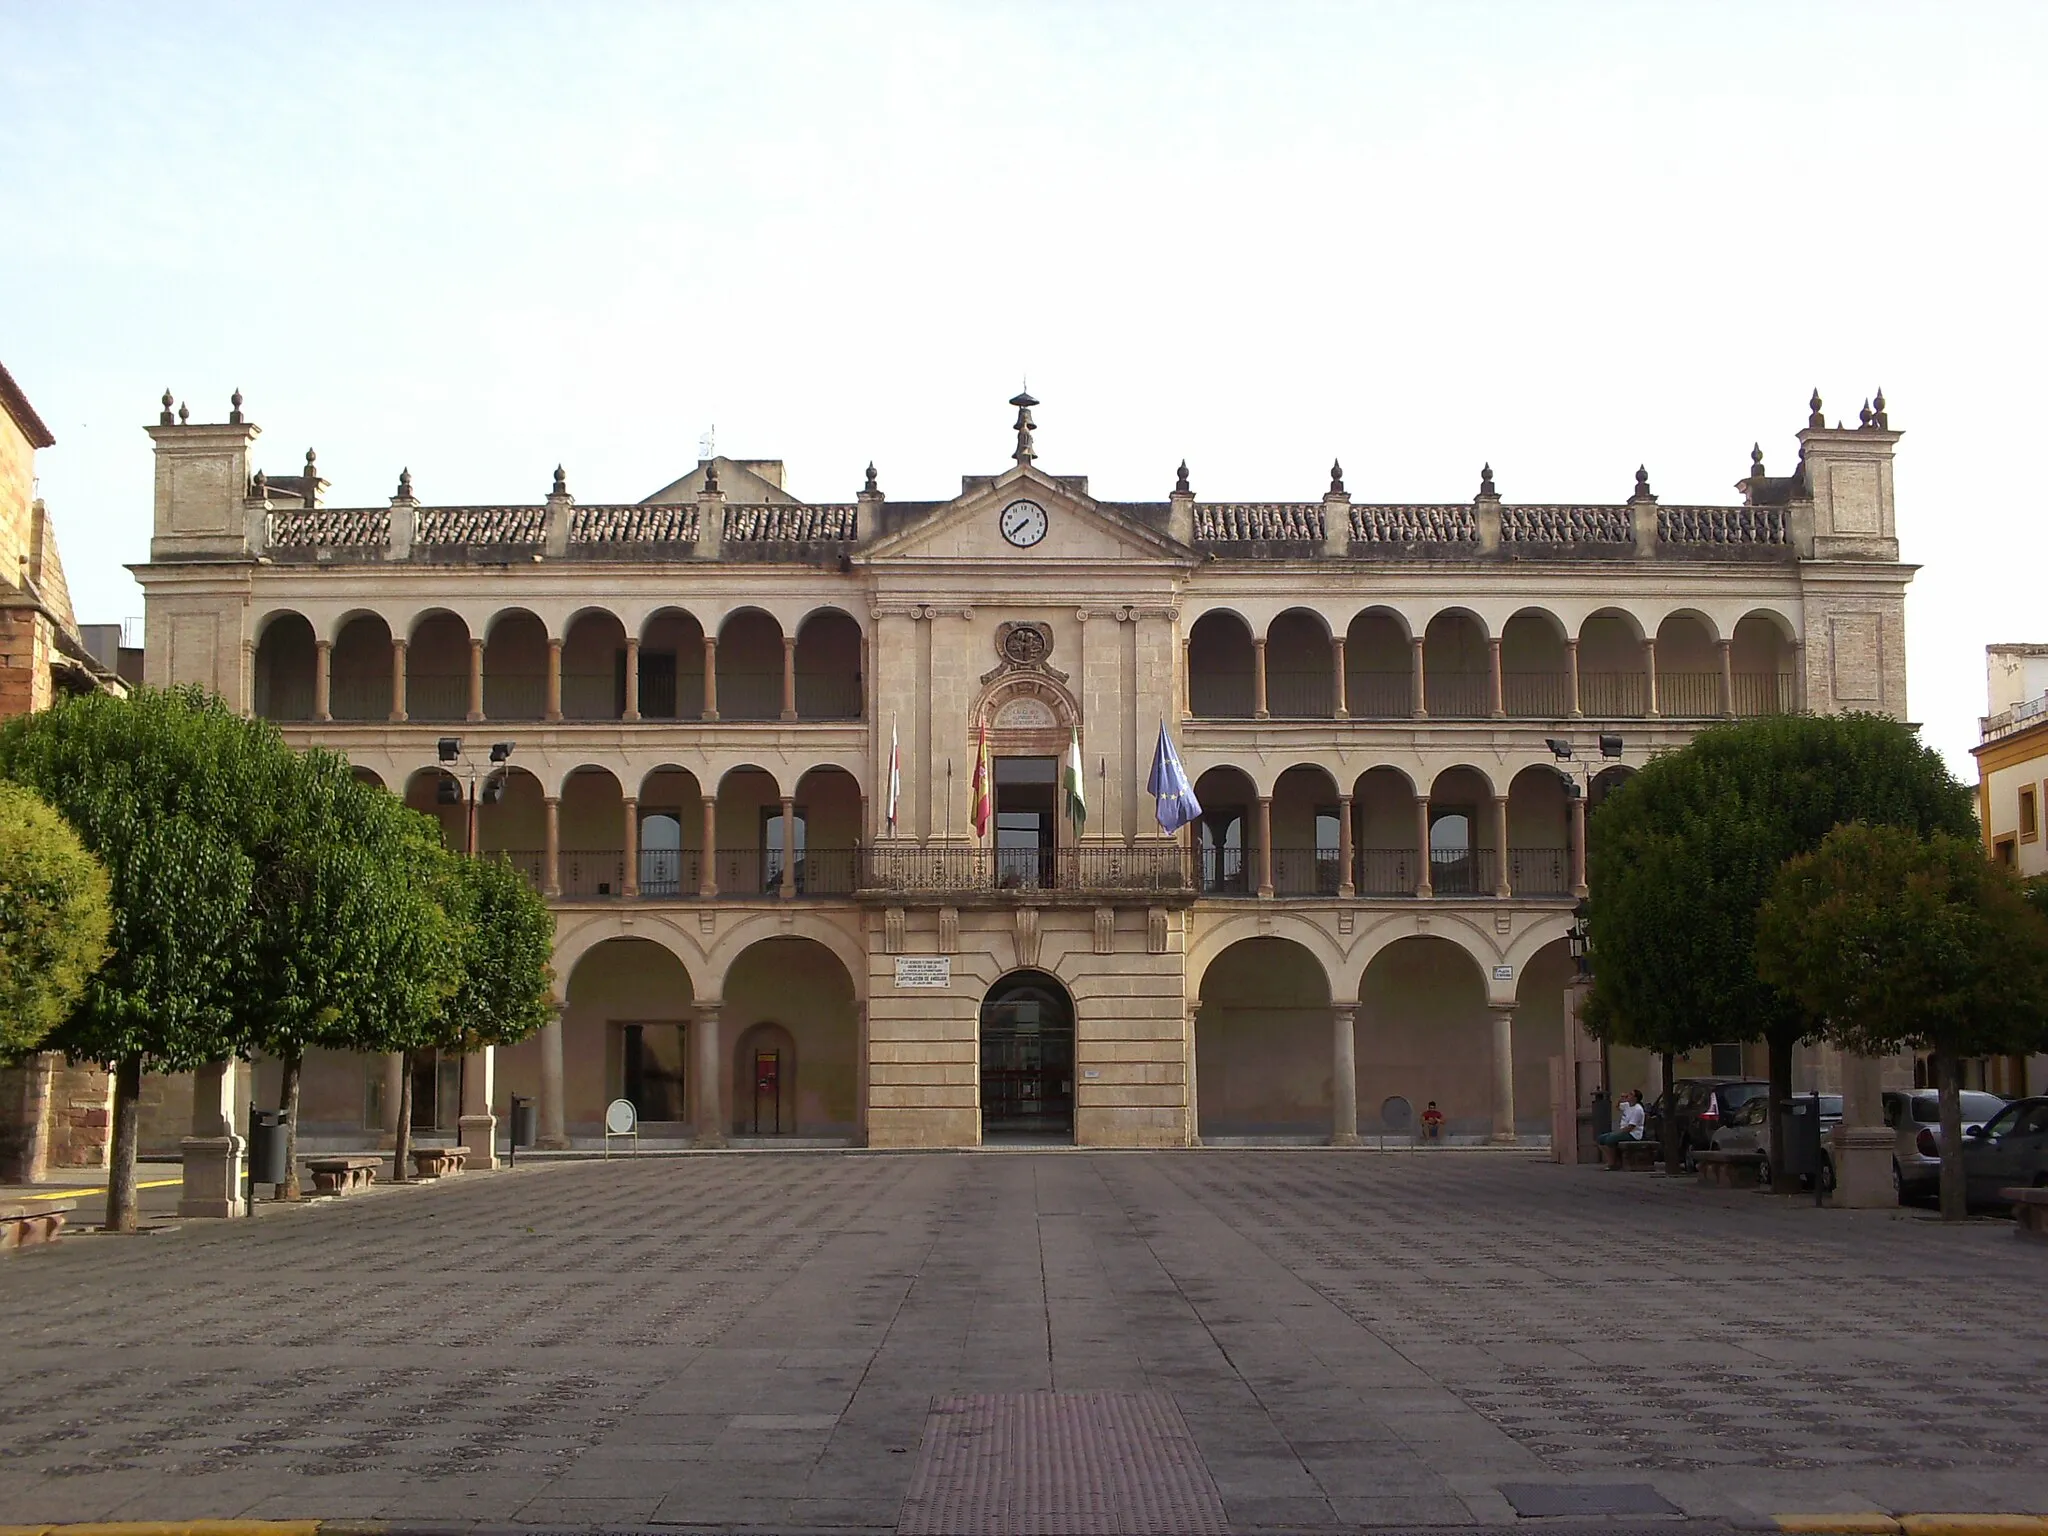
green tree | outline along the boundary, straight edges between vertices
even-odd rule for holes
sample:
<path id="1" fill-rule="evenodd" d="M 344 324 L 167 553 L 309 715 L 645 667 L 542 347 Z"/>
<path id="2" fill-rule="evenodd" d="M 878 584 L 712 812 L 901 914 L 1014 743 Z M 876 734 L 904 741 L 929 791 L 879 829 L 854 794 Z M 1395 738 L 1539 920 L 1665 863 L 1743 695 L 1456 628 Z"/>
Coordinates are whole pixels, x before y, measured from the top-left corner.
<path id="1" fill-rule="evenodd" d="M 1934 1051 L 1938 1066 L 1942 1144 L 1940 1191 L 1944 1219 L 1965 1215 L 1960 1066 L 1964 1057 L 2039 1049 L 2048 1039 L 2048 920 L 2032 907 L 2011 874 L 1986 860 L 1979 840 L 1940 833 L 1924 838 L 1905 828 L 1849 824 L 1833 830 L 1814 851 L 1784 865 L 1757 917 L 1756 960 L 1759 975 L 1801 1004 L 1827 1037 L 1861 1054 L 1885 1054 L 1909 1047 Z"/>
<path id="2" fill-rule="evenodd" d="M 47 1041 L 77 1060 L 98 1061 L 115 1071 L 115 1103 L 107 1224 L 117 1232 L 136 1229 L 135 1159 L 140 1085 L 144 1067 L 177 1072 L 242 1053 L 247 1047 L 244 995 L 252 974 L 255 858 L 291 755 L 273 727 L 239 719 L 215 696 L 191 689 L 141 691 L 126 700 L 96 694 L 74 699 L 0 727 L 0 775 L 33 788 L 61 813 L 108 872 L 112 896 L 111 956 L 88 980 L 82 999 Z"/>
<path id="3" fill-rule="evenodd" d="M 1782 1103 L 1790 1096 L 1792 1047 L 1813 1027 L 1804 1007 L 1758 974 L 1754 958 L 1756 914 L 1785 861 L 1812 851 L 1839 823 L 1857 821 L 1967 837 L 1975 834 L 1972 796 L 1908 727 L 1887 716 L 1779 716 L 1709 728 L 1684 748 L 1654 759 L 1605 803 L 1589 824 L 1589 923 L 1594 952 L 1593 1021 L 1611 1038 L 1679 1052 L 1715 1042 L 1763 1040 L 1769 1046 L 1773 1143 L 1783 1146 Z M 1779 1187 L 1790 1187 L 1780 1159 Z"/>
<path id="4" fill-rule="evenodd" d="M 249 995 L 254 1041 L 282 1064 L 280 1098 L 287 1138 L 286 1180 L 279 1197 L 298 1199 L 297 1136 L 302 1059 L 310 1047 L 386 1052 L 404 1048 L 431 1029 L 459 978 L 458 932 L 438 898 L 444 860 L 435 825 L 383 790 L 357 780 L 344 757 L 318 750 L 294 758 L 269 835 L 258 851 L 254 904 L 256 972 Z"/>
<path id="5" fill-rule="evenodd" d="M 107 957 L 111 924 L 110 885 L 106 871 L 55 810 L 28 788 L 0 782 L 0 1062 L 31 1051 L 64 1019 L 83 993 L 89 978 Z"/>
<path id="6" fill-rule="evenodd" d="M 502 859 L 445 855 L 439 885 L 440 899 L 457 935 L 458 981 L 429 1027 L 411 1042 L 411 1049 L 439 1048 L 467 1053 L 487 1045 L 511 1044 L 529 1037 L 547 1022 L 552 1001 L 554 918 L 545 901 L 516 869 Z M 400 1096 L 395 1176 L 403 1180 L 410 1135 L 412 1070 L 409 1056 Z"/>

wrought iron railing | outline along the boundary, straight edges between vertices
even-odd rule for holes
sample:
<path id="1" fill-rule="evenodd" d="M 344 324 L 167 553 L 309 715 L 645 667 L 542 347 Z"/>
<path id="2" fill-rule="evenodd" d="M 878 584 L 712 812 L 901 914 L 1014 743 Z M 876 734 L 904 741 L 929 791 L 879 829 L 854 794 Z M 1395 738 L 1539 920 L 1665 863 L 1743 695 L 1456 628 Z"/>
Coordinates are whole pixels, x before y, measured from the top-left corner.
<path id="1" fill-rule="evenodd" d="M 1647 707 L 1647 678 L 1639 672 L 1582 672 L 1580 682 L 1582 715 L 1596 719 L 1639 718 L 1645 715 Z"/>
<path id="2" fill-rule="evenodd" d="M 1509 884 L 1516 898 L 1567 896 L 1571 894 L 1571 871 L 1569 850 L 1565 848 L 1537 848 L 1513 847 L 1509 855 Z"/>
<path id="3" fill-rule="evenodd" d="M 1752 717 L 1791 712 L 1795 706 L 1795 678 L 1793 673 L 1757 673 L 1739 672 L 1733 675 L 1734 713 L 1740 717 Z"/>
<path id="4" fill-rule="evenodd" d="M 1341 851 L 1337 848 L 1288 848 L 1276 847 L 1273 852 L 1273 885 L 1277 896 L 1335 896 L 1339 890 L 1342 872 Z"/>
<path id="5" fill-rule="evenodd" d="M 1363 848 L 1355 851 L 1358 865 L 1354 884 L 1360 896 L 1413 896 L 1418 888 L 1420 860 L 1416 849 L 1411 848 Z"/>
<path id="6" fill-rule="evenodd" d="M 1334 673 L 1326 670 L 1320 672 L 1289 672 L 1269 671 L 1267 683 L 1267 703 L 1269 715 L 1276 718 L 1333 718 L 1335 704 Z"/>
<path id="7" fill-rule="evenodd" d="M 1430 717 L 1438 719 L 1462 719 L 1485 718 L 1491 714 L 1491 684 L 1489 676 L 1483 673 L 1430 673 L 1425 678 L 1425 704 Z"/>
<path id="8" fill-rule="evenodd" d="M 1570 679 L 1566 672 L 1507 672 L 1502 676 L 1504 712 L 1510 717 L 1558 720 L 1568 718 L 1570 713 Z"/>
<path id="9" fill-rule="evenodd" d="M 1498 854 L 1494 849 L 1478 848 L 1460 851 L 1432 848 L 1430 856 L 1432 889 L 1437 896 L 1464 895 L 1493 896 L 1497 889 Z"/>
<path id="10" fill-rule="evenodd" d="M 864 891 L 897 892 L 1053 891 L 1110 894 L 1122 892 L 1192 892 L 1195 888 L 1194 862 L 1186 849 L 1171 845 L 1140 846 L 1094 845 L 1044 850 L 1004 850 L 981 847 L 910 847 L 883 845 L 860 849 L 859 887 Z"/>
<path id="11" fill-rule="evenodd" d="M 1722 712 L 1720 672 L 1668 672 L 1660 669 L 1657 679 L 1658 708 L 1661 715 L 1669 717 L 1717 717 Z"/>
<path id="12" fill-rule="evenodd" d="M 1413 713 L 1412 671 L 1404 669 L 1400 671 L 1346 671 L 1346 706 L 1351 718 L 1384 719 L 1408 719 Z"/>

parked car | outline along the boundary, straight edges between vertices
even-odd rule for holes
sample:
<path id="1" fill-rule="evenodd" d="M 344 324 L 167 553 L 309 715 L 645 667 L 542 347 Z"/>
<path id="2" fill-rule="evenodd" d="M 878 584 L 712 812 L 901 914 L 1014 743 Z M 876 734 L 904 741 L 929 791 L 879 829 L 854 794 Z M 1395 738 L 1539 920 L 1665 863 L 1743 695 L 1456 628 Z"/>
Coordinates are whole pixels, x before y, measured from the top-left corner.
<path id="1" fill-rule="evenodd" d="M 1938 1090 L 1928 1089 L 1885 1091 L 1882 1096 L 1884 1124 L 1894 1132 L 1893 1174 L 1895 1191 L 1902 1204 L 1938 1194 L 1941 1140 Z M 1966 1089 L 1960 1095 L 1965 1137 L 2004 1108 L 2007 1102 L 1996 1094 Z"/>
<path id="2" fill-rule="evenodd" d="M 1711 1135 L 1710 1146 L 1716 1151 L 1763 1154 L 1759 1169 L 1759 1182 L 1769 1187 L 1775 1162 L 1771 1137 L 1768 1094 L 1750 1096 L 1723 1119 Z M 1820 1097 L 1820 1126 L 1823 1142 L 1820 1154 L 1821 1189 L 1831 1193 L 1835 1186 L 1834 1164 L 1824 1137 L 1843 1117 L 1843 1095 L 1823 1093 Z M 1811 1188 L 1810 1181 L 1803 1178 L 1802 1183 Z"/>
<path id="3" fill-rule="evenodd" d="M 1668 1109 L 1660 1100 L 1657 1120 L 1660 1136 L 1663 1113 L 1675 1114 L 1678 1127 L 1679 1164 L 1686 1172 L 1692 1171 L 1692 1153 L 1710 1148 L 1715 1132 L 1753 1098 L 1768 1101 L 1769 1085 L 1767 1080 L 1717 1076 L 1675 1079 L 1672 1104 Z"/>
<path id="4" fill-rule="evenodd" d="M 1968 1200 L 1973 1204 L 2004 1205 L 2001 1190 L 2016 1187 L 2048 1187 L 2048 1097 L 2037 1096 L 2012 1101 L 1978 1126 L 1966 1131 L 1962 1150 Z"/>

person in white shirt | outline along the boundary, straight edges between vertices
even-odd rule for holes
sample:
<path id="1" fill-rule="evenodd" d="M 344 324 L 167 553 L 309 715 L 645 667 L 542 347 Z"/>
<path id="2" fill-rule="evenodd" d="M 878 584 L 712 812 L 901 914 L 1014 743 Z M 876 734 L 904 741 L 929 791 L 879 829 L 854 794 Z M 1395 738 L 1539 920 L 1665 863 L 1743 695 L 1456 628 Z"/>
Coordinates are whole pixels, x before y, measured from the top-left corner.
<path id="1" fill-rule="evenodd" d="M 1596 1138 L 1597 1143 L 1603 1146 L 1617 1144 L 1626 1141 L 1641 1141 L 1646 1129 L 1646 1113 L 1639 1090 L 1632 1090 L 1624 1096 L 1619 1127 Z"/>

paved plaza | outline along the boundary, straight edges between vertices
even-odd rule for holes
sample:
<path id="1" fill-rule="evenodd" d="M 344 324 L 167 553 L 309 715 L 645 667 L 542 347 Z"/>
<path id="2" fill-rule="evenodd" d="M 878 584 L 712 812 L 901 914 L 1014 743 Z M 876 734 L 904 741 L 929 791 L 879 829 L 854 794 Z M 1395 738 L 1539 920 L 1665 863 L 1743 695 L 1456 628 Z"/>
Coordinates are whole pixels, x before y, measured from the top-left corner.
<path id="1" fill-rule="evenodd" d="M 1211 1150 L 1179 1153 L 749 1154 L 558 1161 L 133 1238 L 85 1236 L 0 1261 L 7 1352 L 0 1378 L 0 1521 L 239 1516 L 788 1530 L 1287 1530 L 1516 1522 L 1505 1488 L 1632 1485 L 1691 1516 L 1748 1525 L 1781 1510 L 2048 1509 L 2048 1253 L 1993 1221 L 1946 1228 L 1925 1213 L 1816 1211 L 1809 1203 L 1551 1164 L 1516 1153 Z"/>

